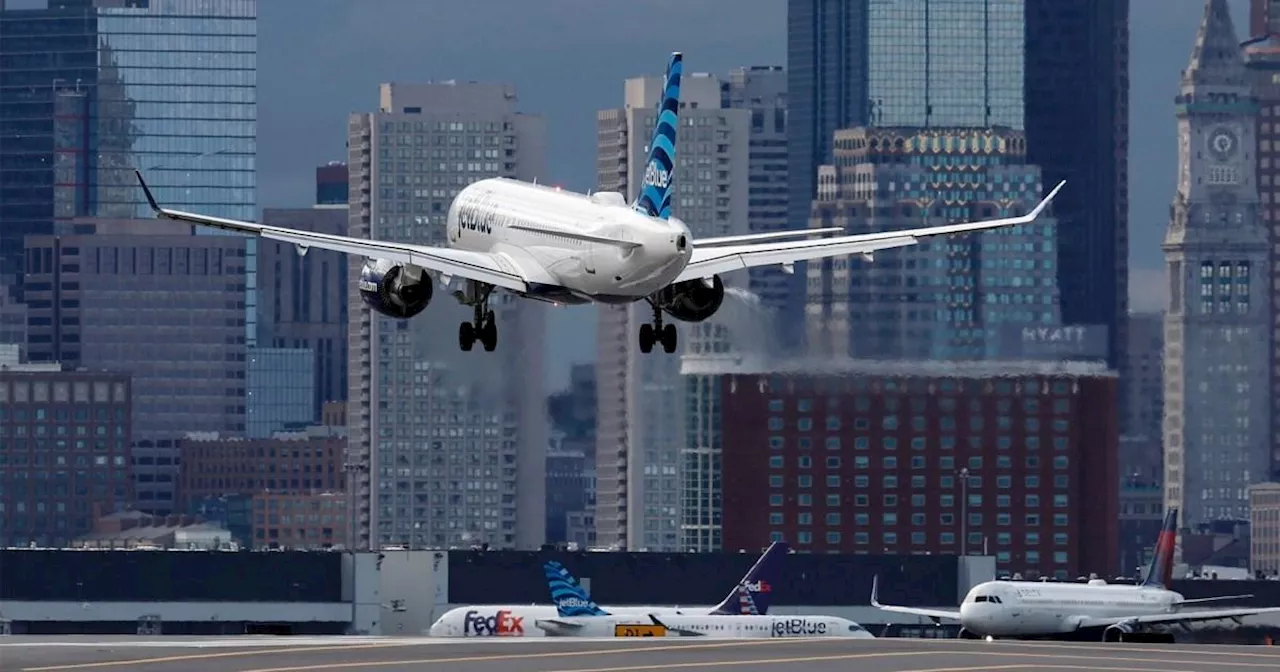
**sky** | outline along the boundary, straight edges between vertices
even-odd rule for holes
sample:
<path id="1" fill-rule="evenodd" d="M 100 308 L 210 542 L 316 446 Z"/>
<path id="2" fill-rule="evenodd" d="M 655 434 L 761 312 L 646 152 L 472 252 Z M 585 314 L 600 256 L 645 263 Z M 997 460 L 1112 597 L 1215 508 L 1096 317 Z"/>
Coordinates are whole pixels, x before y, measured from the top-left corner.
<path id="1" fill-rule="evenodd" d="M 269 0 L 259 3 L 258 175 L 259 207 L 304 207 L 314 202 L 314 166 L 346 158 L 346 124 L 349 113 L 375 111 L 381 82 L 420 82 L 451 79 L 514 83 L 522 111 L 546 115 L 549 129 L 548 178 L 579 192 L 594 187 L 596 139 L 595 112 L 620 105 L 626 77 L 661 74 L 670 51 L 684 51 L 687 71 L 726 74 L 735 66 L 786 65 L 786 0 L 537 0 L 470 0 L 462 4 L 437 0 Z M 1175 184 L 1176 144 L 1173 99 L 1205 6 L 1203 0 L 1131 0 L 1130 254 L 1132 308 L 1151 310 L 1163 307 L 1164 273 L 1160 249 Z M 595 316 L 591 307 L 553 309 L 547 341 L 549 390 L 567 384 L 569 363 L 594 359 Z M 1231 0 L 1237 36 L 1246 37 L 1248 0 Z M 432 324 L 430 310 L 417 318 L 418 328 L 438 328 L 454 334 L 456 324 Z"/>

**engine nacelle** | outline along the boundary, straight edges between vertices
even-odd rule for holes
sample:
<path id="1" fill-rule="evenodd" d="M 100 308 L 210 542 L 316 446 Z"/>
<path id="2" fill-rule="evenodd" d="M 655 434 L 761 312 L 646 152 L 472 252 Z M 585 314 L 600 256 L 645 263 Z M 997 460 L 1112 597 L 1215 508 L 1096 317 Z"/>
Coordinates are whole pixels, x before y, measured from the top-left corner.
<path id="1" fill-rule="evenodd" d="M 689 280 L 669 286 L 657 293 L 656 300 L 659 308 L 676 319 L 686 322 L 700 322 L 712 317 L 723 303 L 725 291 L 721 279 L 717 276 L 712 276 L 712 286 L 708 287 L 702 279 Z"/>
<path id="2" fill-rule="evenodd" d="M 1134 629 L 1129 623 L 1119 623 L 1106 627 L 1103 631 L 1103 642 L 1122 642 L 1127 640 L 1129 636 L 1134 633 Z"/>
<path id="3" fill-rule="evenodd" d="M 382 315 L 402 319 L 412 318 L 426 308 L 433 296 L 433 281 L 423 268 L 411 265 L 399 265 L 387 260 L 367 261 L 362 268 L 358 284 L 361 297 L 365 304 Z"/>

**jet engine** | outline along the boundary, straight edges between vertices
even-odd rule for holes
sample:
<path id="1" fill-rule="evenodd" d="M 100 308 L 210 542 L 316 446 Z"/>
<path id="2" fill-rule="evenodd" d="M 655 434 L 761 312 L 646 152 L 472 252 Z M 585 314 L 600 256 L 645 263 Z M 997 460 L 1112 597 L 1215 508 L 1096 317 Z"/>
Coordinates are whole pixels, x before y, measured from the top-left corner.
<path id="1" fill-rule="evenodd" d="M 656 302 L 659 308 L 676 319 L 686 322 L 701 322 L 715 314 L 723 302 L 725 291 L 723 283 L 718 276 L 713 276 L 710 288 L 702 279 L 690 280 L 668 286 L 657 293 Z"/>
<path id="2" fill-rule="evenodd" d="M 433 296 L 433 281 L 423 268 L 412 265 L 399 265 L 387 260 L 367 261 L 361 270 L 358 286 L 362 300 L 375 311 L 385 316 L 403 319 L 412 318 L 427 307 Z"/>
<path id="3" fill-rule="evenodd" d="M 1103 642 L 1119 642 L 1126 641 L 1134 631 L 1133 627 L 1127 623 L 1120 623 L 1106 627 L 1103 631 Z"/>

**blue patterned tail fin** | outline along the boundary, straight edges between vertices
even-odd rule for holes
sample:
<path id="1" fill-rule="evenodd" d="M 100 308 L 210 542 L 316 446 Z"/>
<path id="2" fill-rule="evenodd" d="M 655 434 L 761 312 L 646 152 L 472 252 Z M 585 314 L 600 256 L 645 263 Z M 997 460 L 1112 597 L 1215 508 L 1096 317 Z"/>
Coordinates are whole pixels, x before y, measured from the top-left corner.
<path id="1" fill-rule="evenodd" d="M 559 617 L 598 616 L 609 615 L 606 611 L 602 610 L 589 596 L 574 577 L 559 563 L 554 561 L 550 561 L 544 564 L 544 571 L 551 594 L 552 600 L 556 605 Z"/>
<path id="2" fill-rule="evenodd" d="M 682 66 L 682 54 L 678 52 L 672 54 L 666 73 L 663 94 L 658 106 L 654 131 L 650 142 L 641 185 L 633 209 L 653 217 L 665 219 L 669 217 L 671 208 L 671 195 L 673 186 Z"/>

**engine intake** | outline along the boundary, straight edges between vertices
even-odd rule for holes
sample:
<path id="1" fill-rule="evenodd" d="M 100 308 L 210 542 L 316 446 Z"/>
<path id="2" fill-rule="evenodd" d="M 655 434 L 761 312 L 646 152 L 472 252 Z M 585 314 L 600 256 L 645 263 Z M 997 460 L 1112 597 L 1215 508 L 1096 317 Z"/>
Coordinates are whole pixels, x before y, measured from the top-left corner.
<path id="1" fill-rule="evenodd" d="M 721 279 L 717 276 L 712 276 L 712 287 L 707 286 L 702 279 L 689 280 L 669 286 L 657 293 L 656 300 L 659 308 L 676 319 L 686 322 L 701 322 L 713 316 L 723 303 L 725 291 Z"/>
<path id="2" fill-rule="evenodd" d="M 362 300 L 375 311 L 386 316 L 401 319 L 409 319 L 423 311 L 429 304 L 433 296 L 433 281 L 423 268 L 411 265 L 398 265 L 386 260 L 367 261 L 362 268 L 358 286 Z"/>

